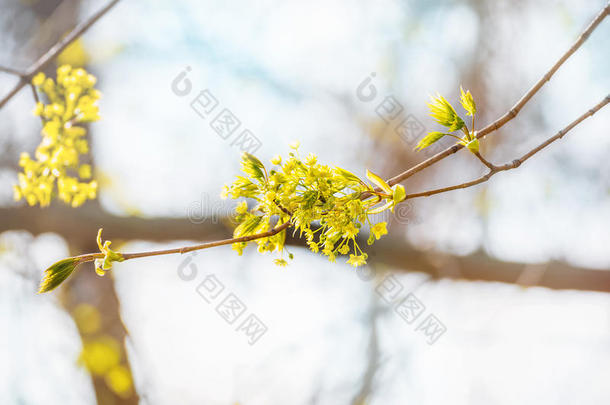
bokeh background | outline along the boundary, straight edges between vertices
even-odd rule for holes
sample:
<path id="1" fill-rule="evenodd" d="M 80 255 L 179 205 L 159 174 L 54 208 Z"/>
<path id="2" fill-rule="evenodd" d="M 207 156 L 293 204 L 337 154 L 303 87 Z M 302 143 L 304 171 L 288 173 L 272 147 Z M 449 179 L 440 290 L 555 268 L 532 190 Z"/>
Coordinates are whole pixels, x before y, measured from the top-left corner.
<path id="1" fill-rule="evenodd" d="M 438 129 L 425 110 L 429 95 L 438 91 L 457 104 L 460 84 L 471 90 L 477 102 L 479 125 L 487 124 L 506 112 L 559 57 L 605 4 L 600 0 L 402 1 L 149 1 L 123 0 L 59 57 L 57 62 L 83 66 L 99 78 L 101 120 L 90 125 L 91 158 L 100 187 L 99 199 L 74 210 L 57 202 L 44 210 L 13 201 L 20 152 L 34 150 L 39 141 L 40 123 L 31 113 L 35 101 L 26 87 L 0 110 L 0 401 L 4 404 L 387 404 L 610 404 L 610 109 L 603 110 L 516 170 L 500 174 L 484 185 L 406 203 L 390 218 L 389 234 L 369 250 L 369 266 L 358 271 L 343 263 L 331 264 L 290 240 L 295 259 L 284 269 L 250 247 L 241 258 L 225 246 L 194 255 L 148 258 L 115 265 L 109 276 L 100 278 L 86 265 L 53 294 L 35 294 L 44 269 L 59 258 L 96 251 L 95 234 L 99 227 L 123 252 L 172 247 L 230 236 L 232 203 L 219 200 L 220 188 L 238 173 L 241 146 L 233 140 L 246 127 L 261 142 L 255 153 L 263 160 L 288 152 L 291 141 L 300 140 L 302 153 L 315 152 L 321 162 L 339 165 L 363 176 L 366 168 L 389 177 L 426 158 L 426 152 L 413 153 L 419 131 Z M 605 21 L 513 121 L 482 142 L 482 153 L 495 163 L 504 163 L 519 156 L 599 102 L 610 90 L 610 21 Z M 69 31 L 102 7 L 105 2 L 69 0 L 0 0 L 0 65 L 23 71 Z M 469 153 L 461 152 L 404 184 L 412 192 L 465 181 L 483 173 L 483 167 Z M 242 122 L 239 131 L 224 140 L 189 105 L 205 89 Z M 248 308 L 241 318 L 229 325 L 216 308 L 230 292 Z M 411 292 L 426 308 L 412 324 L 404 320 L 395 308 Z M 255 314 L 267 328 L 255 343 L 238 327 L 248 314 Z M 222 296 L 209 303 L 201 296 L 201 283 L 212 274 L 225 286 Z M 388 123 L 376 111 L 387 96 L 403 105 L 401 116 Z M 188 67 L 192 90 L 188 96 L 175 95 L 171 82 Z M 0 71 L 0 97 L 9 92 L 19 78 Z M 358 87 L 368 78 L 377 91 L 371 101 L 359 96 Z M 396 123 L 407 118 L 413 123 L 407 137 L 396 132 Z M 433 333 L 422 324 L 429 314 L 440 323 Z"/>

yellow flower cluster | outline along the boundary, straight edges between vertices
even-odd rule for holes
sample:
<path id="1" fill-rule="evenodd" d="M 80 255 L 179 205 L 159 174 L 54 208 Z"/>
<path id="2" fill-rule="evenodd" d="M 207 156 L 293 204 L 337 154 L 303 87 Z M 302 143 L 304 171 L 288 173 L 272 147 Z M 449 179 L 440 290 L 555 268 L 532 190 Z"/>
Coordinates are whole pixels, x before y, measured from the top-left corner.
<path id="1" fill-rule="evenodd" d="M 80 68 L 74 69 L 67 65 L 58 68 L 56 81 L 42 73 L 35 75 L 32 80 L 36 92 L 44 94 L 46 103 L 38 102 L 34 110 L 34 114 L 41 117 L 43 127 L 41 132 L 42 140 L 35 152 L 35 160 L 27 153 L 22 154 L 18 165 L 24 169 L 18 176 L 18 185 L 14 185 L 14 195 L 16 200 L 25 199 L 29 205 L 48 206 L 55 194 L 55 183 L 57 187 L 56 195 L 59 199 L 75 207 L 79 206 L 87 200 L 96 198 L 97 181 L 80 181 L 91 178 L 91 167 L 87 164 L 80 164 L 80 155 L 88 153 L 89 147 L 85 137 L 87 129 L 78 125 L 99 120 L 99 114 L 97 102 L 101 95 L 94 87 L 97 78 Z"/>
<path id="2" fill-rule="evenodd" d="M 311 154 L 302 159 L 298 154 L 298 144 L 294 144 L 287 160 L 283 161 L 279 155 L 270 160 L 274 168 L 268 170 L 258 158 L 246 153 L 242 159 L 242 170 L 246 176 L 239 176 L 231 186 L 225 186 L 222 196 L 236 199 L 243 197 L 254 200 L 255 204 L 250 209 L 246 201 L 239 203 L 236 209 L 236 219 L 239 224 L 234 231 L 234 237 L 253 235 L 271 230 L 274 217 L 276 226 L 290 221 L 302 237 L 304 234 L 308 245 L 313 252 L 320 252 L 334 262 L 337 255 L 349 255 L 348 263 L 354 266 L 366 264 L 367 254 L 363 252 L 357 242 L 357 238 L 364 223 L 370 226 L 369 245 L 387 233 L 386 222 L 372 223 L 369 216 L 390 209 L 405 198 L 405 189 L 399 185 L 391 187 L 380 177 L 367 171 L 367 177 L 374 185 L 370 185 L 348 171 L 337 167 L 333 168 L 318 163 L 315 155 Z M 283 252 L 286 230 L 272 236 L 256 239 L 259 252 Z M 240 255 L 248 242 L 234 243 L 233 247 Z M 285 259 L 278 259 L 274 262 L 281 266 L 287 265 Z"/>

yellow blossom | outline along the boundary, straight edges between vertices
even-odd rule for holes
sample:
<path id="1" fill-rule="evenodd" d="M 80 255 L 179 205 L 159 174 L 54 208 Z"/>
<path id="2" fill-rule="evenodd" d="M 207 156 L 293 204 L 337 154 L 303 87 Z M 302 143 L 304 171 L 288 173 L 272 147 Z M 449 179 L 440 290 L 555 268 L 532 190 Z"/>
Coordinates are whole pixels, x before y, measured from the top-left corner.
<path id="1" fill-rule="evenodd" d="M 97 183 L 93 181 L 85 182 L 80 180 L 91 178 L 91 169 L 89 165 L 80 165 L 80 155 L 88 153 L 89 148 L 85 137 L 87 129 L 77 124 L 91 122 L 99 119 L 97 101 L 101 94 L 93 88 L 96 80 L 83 69 L 73 69 L 66 64 L 57 68 L 57 81 L 40 72 L 31 79 L 36 91 L 43 94 L 45 100 L 37 103 L 33 112 L 43 118 L 42 139 L 34 154 L 35 161 L 26 154 L 21 156 L 19 165 L 23 170 L 19 177 L 19 182 L 14 188 L 14 196 L 16 200 L 25 199 L 29 205 L 49 206 L 53 195 L 74 207 L 81 205 L 88 199 L 96 198 Z M 56 186 L 57 193 L 53 192 Z"/>
<path id="2" fill-rule="evenodd" d="M 38 72 L 32 79 L 32 84 L 35 86 L 41 86 L 43 83 L 46 77 L 44 73 L 42 72 Z"/>
<path id="3" fill-rule="evenodd" d="M 239 214 L 243 214 L 247 212 L 248 210 L 248 206 L 246 202 L 244 201 L 242 201 L 236 208 L 236 212 Z"/>
<path id="4" fill-rule="evenodd" d="M 87 164 L 84 164 L 80 166 L 79 171 L 79 176 L 84 179 L 90 178 L 91 176 L 91 166 Z"/>
<path id="5" fill-rule="evenodd" d="M 371 231 L 374 235 L 377 240 L 378 240 L 384 235 L 388 233 L 387 228 L 386 229 L 387 223 L 385 222 L 381 222 L 376 224 L 371 228 Z"/>
<path id="6" fill-rule="evenodd" d="M 353 265 L 351 266 L 357 267 L 366 264 L 366 255 L 356 255 L 350 254 L 350 258 L 347 261 L 347 263 Z"/>
<path id="7" fill-rule="evenodd" d="M 42 114 L 44 107 L 44 106 L 41 102 L 37 102 L 35 107 L 33 111 L 33 115 L 38 116 L 39 116 Z"/>

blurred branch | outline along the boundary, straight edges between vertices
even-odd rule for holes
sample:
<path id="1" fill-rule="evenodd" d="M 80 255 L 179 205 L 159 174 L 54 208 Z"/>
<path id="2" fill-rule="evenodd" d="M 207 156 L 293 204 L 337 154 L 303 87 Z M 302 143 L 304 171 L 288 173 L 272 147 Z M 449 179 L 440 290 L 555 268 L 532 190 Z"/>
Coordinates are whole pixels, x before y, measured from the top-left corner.
<path id="1" fill-rule="evenodd" d="M 191 223 L 187 218 L 162 218 L 124 217 L 111 214 L 103 210 L 97 201 L 91 201 L 76 209 L 64 205 L 54 204 L 43 209 L 25 206 L 9 208 L 0 208 L 0 232 L 23 229 L 34 234 L 40 234 L 46 232 L 54 232 L 65 237 L 70 245 L 80 252 L 87 251 L 90 246 L 95 246 L 94 237 L 97 231 L 102 225 L 106 228 L 105 234 L 115 238 L 117 242 L 138 239 L 154 241 L 187 240 L 207 240 L 220 238 L 226 235 L 227 227 L 216 221 L 208 220 L 204 223 L 198 224 Z"/>
<path id="2" fill-rule="evenodd" d="M 5 68 L 20 76 L 20 80 L 10 92 L 5 97 L 0 100 L 0 109 L 21 90 L 30 80 L 34 75 L 46 67 L 58 55 L 75 40 L 78 38 L 111 9 L 115 5 L 120 1 L 118 0 L 111 0 L 108 4 L 85 21 L 79 24 L 67 35 L 52 47 L 23 73 L 17 71 L 9 68 Z"/>
<path id="3" fill-rule="evenodd" d="M 42 209 L 31 207 L 0 208 L 0 232 L 11 230 L 25 230 L 35 235 L 47 232 L 53 232 L 62 235 L 75 253 L 89 252 L 95 246 L 94 235 L 102 223 L 106 226 L 109 234 L 124 241 L 131 240 L 146 240 L 160 242 L 179 240 L 216 240 L 227 234 L 228 228 L 223 223 L 210 220 L 195 225 L 185 218 L 142 218 L 117 216 L 106 212 L 95 202 L 90 202 L 76 210 L 69 207 L 55 205 Z M 511 283 L 518 283 L 519 278 L 527 264 L 501 261 L 493 258 L 482 252 L 461 256 L 444 255 L 440 253 L 417 250 L 405 244 L 403 240 L 397 241 L 388 238 L 379 241 L 370 247 L 369 260 L 372 265 L 381 264 L 389 265 L 396 269 L 426 273 L 437 279 L 446 278 L 456 278 L 457 273 L 461 279 L 474 281 L 478 280 Z M 610 272 L 578 267 L 559 262 L 549 263 L 548 270 L 537 285 L 555 289 L 572 289 L 610 292 Z M 292 237 L 288 232 L 286 241 L 287 245 L 305 246 L 303 241 Z M 448 271 L 448 267 L 461 269 L 458 273 Z"/>
<path id="4" fill-rule="evenodd" d="M 378 329 L 379 316 L 381 315 L 382 305 L 379 303 L 377 291 L 371 289 L 371 301 L 368 320 L 369 338 L 368 343 L 366 368 L 362 377 L 361 387 L 351 402 L 352 405 L 365 405 L 373 392 L 374 380 L 379 368 L 380 356 Z"/>
<path id="5" fill-rule="evenodd" d="M 8 67 L 0 66 L 0 72 L 3 72 L 21 77 L 25 74 L 19 71 Z"/>
<path id="6" fill-rule="evenodd" d="M 590 35 L 598 26 L 610 13 L 610 1 L 606 5 L 581 34 L 575 42 L 543 76 L 508 112 L 498 119 L 477 132 L 477 138 L 481 138 L 490 133 L 497 130 L 511 120 L 516 117 L 519 112 L 525 105 L 551 78 L 559 68 L 586 40 Z M 456 153 L 464 147 L 462 144 L 455 144 L 392 178 L 388 180 L 388 184 L 393 185 L 402 182 L 417 173 L 433 165 L 447 157 Z"/>
<path id="7" fill-rule="evenodd" d="M 501 166 L 496 166 L 484 159 L 481 155 L 477 153 L 477 157 L 490 169 L 488 173 L 474 180 L 456 185 L 432 190 L 424 192 L 409 194 L 406 195 L 405 199 L 409 199 L 421 197 L 426 197 L 454 190 L 467 188 L 487 181 L 497 173 L 517 168 L 528 159 L 552 143 L 561 138 L 572 129 L 586 119 L 594 114 L 610 102 L 610 94 L 599 103 L 561 130 L 555 135 L 531 150 L 521 157 Z"/>
<path id="8" fill-rule="evenodd" d="M 521 285 L 521 276 L 530 264 L 502 261 L 492 258 L 486 253 L 481 251 L 464 256 L 456 256 L 432 251 L 426 252 L 412 249 L 400 241 L 395 241 L 389 238 L 373 245 L 370 250 L 369 259 L 370 263 L 383 263 L 390 266 L 394 269 L 400 269 L 425 273 L 431 275 L 433 279 L 453 279 L 473 281 L 498 282 Z M 547 263 L 547 269 L 534 286 L 562 290 L 573 290 L 594 291 L 610 293 L 610 271 L 604 270 L 589 269 L 568 264 L 564 262 L 552 261 Z"/>
<path id="9" fill-rule="evenodd" d="M 33 96 L 34 99 L 36 103 L 40 102 L 39 95 L 38 97 L 37 91 L 35 87 L 31 82 L 29 85 L 29 86 L 31 89 Z"/>

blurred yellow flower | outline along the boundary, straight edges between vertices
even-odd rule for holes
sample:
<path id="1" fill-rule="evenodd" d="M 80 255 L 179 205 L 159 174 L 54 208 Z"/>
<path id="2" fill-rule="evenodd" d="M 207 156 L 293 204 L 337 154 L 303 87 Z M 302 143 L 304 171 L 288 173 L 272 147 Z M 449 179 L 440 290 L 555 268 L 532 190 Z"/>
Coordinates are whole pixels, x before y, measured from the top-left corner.
<path id="1" fill-rule="evenodd" d="M 14 186 L 14 196 L 16 200 L 24 199 L 30 205 L 48 206 L 55 195 L 61 200 L 76 208 L 88 199 L 95 199 L 97 192 L 97 183 L 93 181 L 84 182 L 79 180 L 91 178 L 91 167 L 87 164 L 81 166 L 79 156 L 88 152 L 85 128 L 76 124 L 92 122 L 99 119 L 97 102 L 101 94 L 93 88 L 96 81 L 94 77 L 81 68 L 75 69 L 67 65 L 58 67 L 56 81 L 39 72 L 32 79 L 32 85 L 46 97 L 46 102 L 38 102 L 33 113 L 41 117 L 43 123 L 42 140 L 35 152 L 35 160 L 26 153 L 22 154 L 19 163 L 23 170 L 18 176 L 18 184 Z M 57 184 L 57 192 L 53 191 Z"/>
<path id="2" fill-rule="evenodd" d="M 93 306 L 89 304 L 83 303 L 78 305 L 77 305 L 73 312 L 73 316 L 76 323 L 80 331 L 84 334 L 91 334 L 96 332 L 100 329 L 101 323 L 101 319 L 99 311 Z"/>
<path id="3" fill-rule="evenodd" d="M 113 338 L 109 336 L 104 336 L 84 343 L 82 352 L 79 359 L 82 364 L 87 368 L 91 374 L 98 376 L 102 376 L 120 363 L 121 355 L 121 349 L 119 343 Z"/>
<path id="4" fill-rule="evenodd" d="M 122 365 L 117 365 L 110 370 L 105 376 L 105 381 L 108 387 L 115 393 L 120 396 L 124 397 L 128 397 L 131 393 L 132 383 L 132 379 L 130 371 L 126 367 Z"/>
<path id="5" fill-rule="evenodd" d="M 57 57 L 57 65 L 69 65 L 81 67 L 86 65 L 89 61 L 90 57 L 83 44 L 82 39 L 78 38 L 65 48 Z"/>

